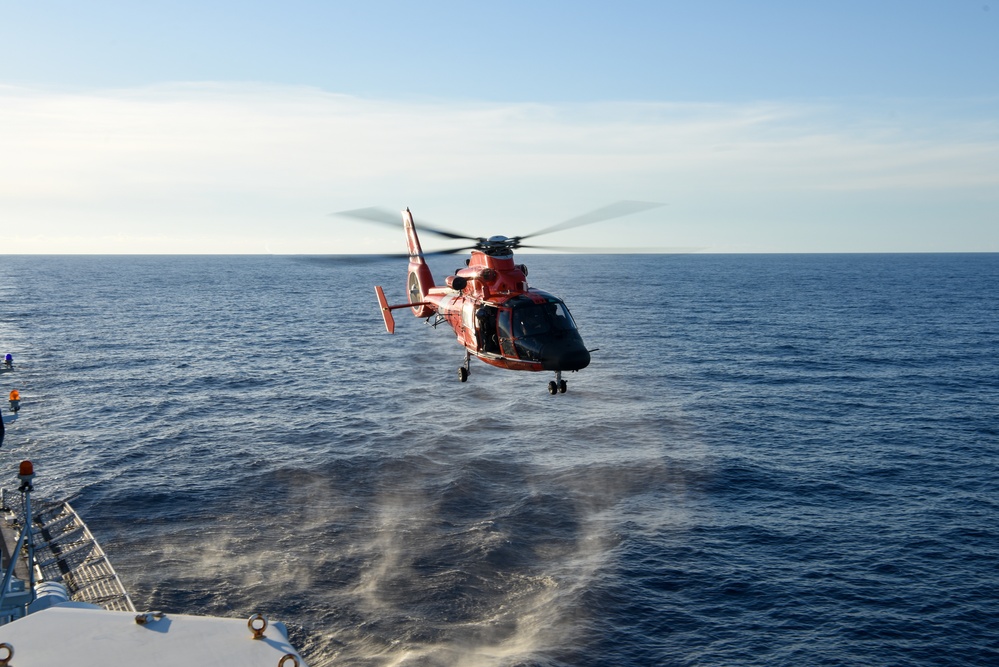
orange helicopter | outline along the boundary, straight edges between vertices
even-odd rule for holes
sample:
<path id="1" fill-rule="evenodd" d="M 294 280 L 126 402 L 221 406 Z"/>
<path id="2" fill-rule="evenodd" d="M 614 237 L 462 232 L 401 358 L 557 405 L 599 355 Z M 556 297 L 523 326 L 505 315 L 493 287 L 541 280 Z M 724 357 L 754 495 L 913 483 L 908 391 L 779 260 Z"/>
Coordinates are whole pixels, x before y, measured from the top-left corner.
<path id="1" fill-rule="evenodd" d="M 515 263 L 513 251 L 520 248 L 570 249 L 522 244 L 525 239 L 569 228 L 611 219 L 658 207 L 663 204 L 635 201 L 622 201 L 525 236 L 471 237 L 421 224 L 420 230 L 447 238 L 474 241 L 474 245 L 424 253 L 410 209 L 401 212 L 407 238 L 409 262 L 407 284 L 409 303 L 389 306 L 381 285 L 374 287 L 387 331 L 394 334 L 395 323 L 392 310 L 406 308 L 435 327 L 445 322 L 451 326 L 465 351 L 464 363 L 458 369 L 459 380 L 466 383 L 470 372 L 470 360 L 473 355 L 485 363 L 501 368 L 524 371 L 553 371 L 556 377 L 547 384 L 551 395 L 567 392 L 567 383 L 561 374 L 584 369 L 590 362 L 592 350 L 587 349 L 568 310 L 562 300 L 546 292 L 528 286 L 526 265 Z M 464 266 L 445 278 L 443 286 L 437 285 L 425 260 L 427 255 L 452 254 L 467 250 L 472 251 Z M 398 226 L 396 215 L 381 208 L 366 208 L 341 212 L 336 215 Z"/>

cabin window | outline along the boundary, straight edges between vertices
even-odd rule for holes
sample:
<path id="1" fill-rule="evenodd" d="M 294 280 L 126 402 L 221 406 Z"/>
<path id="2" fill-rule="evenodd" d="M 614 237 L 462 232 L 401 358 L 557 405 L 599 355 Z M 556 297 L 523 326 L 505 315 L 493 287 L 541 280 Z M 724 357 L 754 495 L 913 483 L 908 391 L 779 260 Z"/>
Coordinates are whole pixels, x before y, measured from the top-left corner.
<path id="1" fill-rule="evenodd" d="M 462 310 L 462 323 L 463 327 L 466 331 L 471 332 L 475 330 L 475 309 L 474 304 L 471 300 L 467 300 L 463 305 Z"/>
<path id="2" fill-rule="evenodd" d="M 501 351 L 503 355 L 513 357 L 517 356 L 513 340 L 512 310 L 508 308 L 499 309 L 497 321 L 497 330 Z"/>
<path id="3" fill-rule="evenodd" d="M 497 307 L 488 305 L 482 305 L 475 313 L 476 319 L 478 326 L 478 333 L 477 338 L 479 342 L 479 349 L 486 353 L 498 354 L 500 351 L 500 344 L 497 335 Z"/>

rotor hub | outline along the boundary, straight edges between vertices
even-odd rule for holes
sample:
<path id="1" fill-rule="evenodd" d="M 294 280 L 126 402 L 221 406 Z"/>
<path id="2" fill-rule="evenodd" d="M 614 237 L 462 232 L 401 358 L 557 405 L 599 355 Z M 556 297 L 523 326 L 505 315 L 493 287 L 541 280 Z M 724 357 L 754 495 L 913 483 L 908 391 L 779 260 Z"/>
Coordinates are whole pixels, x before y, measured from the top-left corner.
<path id="1" fill-rule="evenodd" d="M 481 251 L 486 254 L 492 256 L 503 256 L 511 254 L 514 250 L 520 247 L 520 237 L 514 237 L 512 238 L 501 235 L 497 235 L 487 238 L 479 238 L 474 249 Z"/>

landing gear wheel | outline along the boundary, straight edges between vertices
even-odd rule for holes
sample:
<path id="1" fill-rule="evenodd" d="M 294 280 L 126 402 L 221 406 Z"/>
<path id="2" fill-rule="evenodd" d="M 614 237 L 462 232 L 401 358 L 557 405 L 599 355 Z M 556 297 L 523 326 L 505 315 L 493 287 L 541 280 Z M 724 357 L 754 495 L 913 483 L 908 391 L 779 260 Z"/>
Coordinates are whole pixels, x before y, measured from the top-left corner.
<path id="1" fill-rule="evenodd" d="M 567 384 L 565 380 L 560 380 L 557 385 L 558 389 L 559 392 L 564 394 L 567 390 Z"/>
<path id="2" fill-rule="evenodd" d="M 555 381 L 550 381 L 548 384 L 548 390 L 551 395 L 555 395 L 556 394 L 558 390 L 558 386 Z"/>
<path id="3" fill-rule="evenodd" d="M 466 382 L 468 378 L 469 372 L 467 368 L 463 367 L 459 367 L 458 371 L 458 375 L 460 382 Z"/>

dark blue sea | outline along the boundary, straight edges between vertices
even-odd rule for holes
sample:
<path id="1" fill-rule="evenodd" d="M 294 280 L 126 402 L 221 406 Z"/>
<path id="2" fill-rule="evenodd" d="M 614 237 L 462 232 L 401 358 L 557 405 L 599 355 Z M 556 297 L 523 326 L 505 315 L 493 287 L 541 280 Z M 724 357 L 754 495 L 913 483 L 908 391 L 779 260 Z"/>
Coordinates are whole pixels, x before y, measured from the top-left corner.
<path id="1" fill-rule="evenodd" d="M 395 302 L 405 299 L 405 261 L 347 257 L 213 256 L 0 256 L 0 353 L 13 353 L 16 369 L 0 375 L 0 390 L 20 389 L 23 405 L 0 450 L 0 484 L 16 488 L 16 463 L 27 458 L 36 464 L 35 498 L 69 498 L 108 553 L 139 608 L 247 617 L 257 611 L 285 624 L 311 666 L 480 666 L 999 665 L 999 254 L 849 255 L 695 255 L 524 255 L 532 285 L 564 297 L 594 358 L 590 367 L 569 376 L 566 395 L 547 394 L 548 373 L 509 373 L 474 361 L 468 384 L 456 380 L 463 355 L 452 334 L 399 311 L 396 335 L 385 334 L 372 286 L 380 283 Z M 435 261 L 437 276 L 452 274 L 460 259 Z"/>

